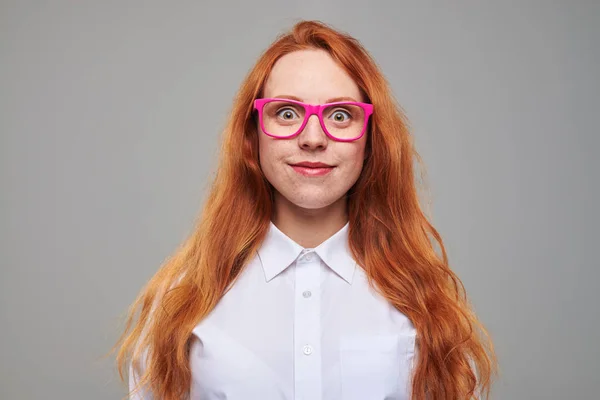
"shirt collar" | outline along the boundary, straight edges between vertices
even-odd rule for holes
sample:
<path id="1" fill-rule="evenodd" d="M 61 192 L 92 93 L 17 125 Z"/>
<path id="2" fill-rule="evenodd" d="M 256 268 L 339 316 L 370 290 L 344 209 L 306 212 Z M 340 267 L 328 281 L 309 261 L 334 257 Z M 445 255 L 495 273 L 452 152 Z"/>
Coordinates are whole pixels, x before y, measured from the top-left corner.
<path id="1" fill-rule="evenodd" d="M 271 222 L 270 223 L 268 232 L 258 251 L 258 254 L 264 270 L 266 281 L 268 282 L 287 268 L 295 261 L 302 252 L 304 248 L 290 238 L 281 231 Z M 356 263 L 351 255 L 348 244 L 348 237 L 349 221 L 342 228 L 329 238 L 313 249 L 329 268 L 351 285 L 356 267 Z"/>

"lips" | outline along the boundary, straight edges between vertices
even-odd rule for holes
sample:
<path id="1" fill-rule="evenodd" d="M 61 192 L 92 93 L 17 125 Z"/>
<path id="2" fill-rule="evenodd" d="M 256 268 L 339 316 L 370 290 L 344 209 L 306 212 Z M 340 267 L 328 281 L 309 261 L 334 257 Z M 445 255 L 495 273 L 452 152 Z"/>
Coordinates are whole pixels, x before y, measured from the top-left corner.
<path id="1" fill-rule="evenodd" d="M 318 162 L 310 162 L 306 161 L 304 162 L 296 163 L 290 165 L 295 166 L 309 168 L 330 168 L 333 166 L 324 163 Z"/>
<path id="2" fill-rule="evenodd" d="M 335 167 L 324 163 L 316 162 L 302 162 L 294 164 L 290 164 L 293 169 L 298 173 L 305 176 L 322 176 L 328 174 Z"/>

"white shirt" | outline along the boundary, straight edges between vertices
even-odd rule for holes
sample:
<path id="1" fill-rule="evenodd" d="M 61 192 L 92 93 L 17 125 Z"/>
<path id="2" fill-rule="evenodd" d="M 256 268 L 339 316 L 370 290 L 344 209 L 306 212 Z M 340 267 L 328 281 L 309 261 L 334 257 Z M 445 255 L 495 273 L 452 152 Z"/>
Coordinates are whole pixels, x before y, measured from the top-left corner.
<path id="1" fill-rule="evenodd" d="M 329 399 L 352 400 L 408 400 L 411 374 L 415 355 L 415 329 L 409 319 L 368 286 L 366 275 L 351 256 L 348 246 L 348 223 L 331 237 L 314 249 L 305 249 L 287 236 L 271 223 L 267 236 L 257 253 L 241 273 L 238 279 L 210 314 L 195 327 L 189 356 L 192 376 L 189 398 L 205 400 L 227 399 L 232 400 L 314 400 Z"/>

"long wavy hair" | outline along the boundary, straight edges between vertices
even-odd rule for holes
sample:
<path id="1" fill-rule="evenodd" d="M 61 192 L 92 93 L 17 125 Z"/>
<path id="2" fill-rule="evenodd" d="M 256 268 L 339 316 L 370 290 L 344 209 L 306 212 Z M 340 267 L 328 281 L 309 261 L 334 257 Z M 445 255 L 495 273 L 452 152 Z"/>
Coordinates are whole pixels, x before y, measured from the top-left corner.
<path id="1" fill-rule="evenodd" d="M 188 397 L 191 380 L 188 352 L 192 329 L 213 309 L 257 250 L 267 233 L 273 209 L 273 189 L 261 170 L 258 151 L 258 131 L 253 106 L 254 99 L 261 97 L 265 82 L 277 60 L 285 54 L 304 49 L 320 49 L 326 51 L 352 77 L 374 109 L 366 144 L 366 157 L 360 177 L 347 194 L 349 225 L 349 246 L 356 261 L 365 271 L 371 284 L 379 293 L 412 321 L 417 331 L 417 358 L 412 374 L 411 399 L 477 399 L 489 396 L 492 379 L 496 371 L 496 361 L 490 337 L 471 309 L 462 283 L 449 266 L 447 255 L 440 235 L 428 220 L 419 203 L 418 186 L 413 161 L 421 161 L 414 147 L 406 118 L 393 96 L 386 80 L 373 59 L 356 39 L 319 21 L 300 21 L 288 33 L 280 35 L 260 57 L 243 82 L 235 100 L 221 140 L 221 151 L 216 175 L 202 211 L 191 234 L 145 286 L 130 309 L 125 330 L 113 349 L 118 348 L 117 364 L 122 381 L 130 363 L 139 376 L 139 385 L 156 398 L 174 400 Z"/>

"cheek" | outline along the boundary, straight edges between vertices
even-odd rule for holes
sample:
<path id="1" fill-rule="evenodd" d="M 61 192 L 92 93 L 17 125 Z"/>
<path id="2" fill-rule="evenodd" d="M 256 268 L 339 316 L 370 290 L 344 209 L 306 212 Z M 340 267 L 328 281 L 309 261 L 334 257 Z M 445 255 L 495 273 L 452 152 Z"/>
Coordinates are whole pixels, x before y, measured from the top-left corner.
<path id="1" fill-rule="evenodd" d="M 262 137 L 259 140 L 259 164 L 265 175 L 270 181 L 274 178 L 280 163 L 283 157 L 282 154 L 285 154 L 284 143 L 279 142 Z"/>
<path id="2" fill-rule="evenodd" d="M 264 135 L 260 135 L 259 138 L 259 160 L 262 168 L 264 169 L 268 163 L 269 157 L 271 156 L 272 152 L 269 148 L 270 147 L 268 141 L 262 136 Z"/>
<path id="3" fill-rule="evenodd" d="M 347 152 L 343 157 L 348 167 L 347 173 L 351 175 L 356 176 L 360 175 L 363 166 L 365 153 L 365 149 L 364 142 L 358 145 L 350 151 Z"/>

